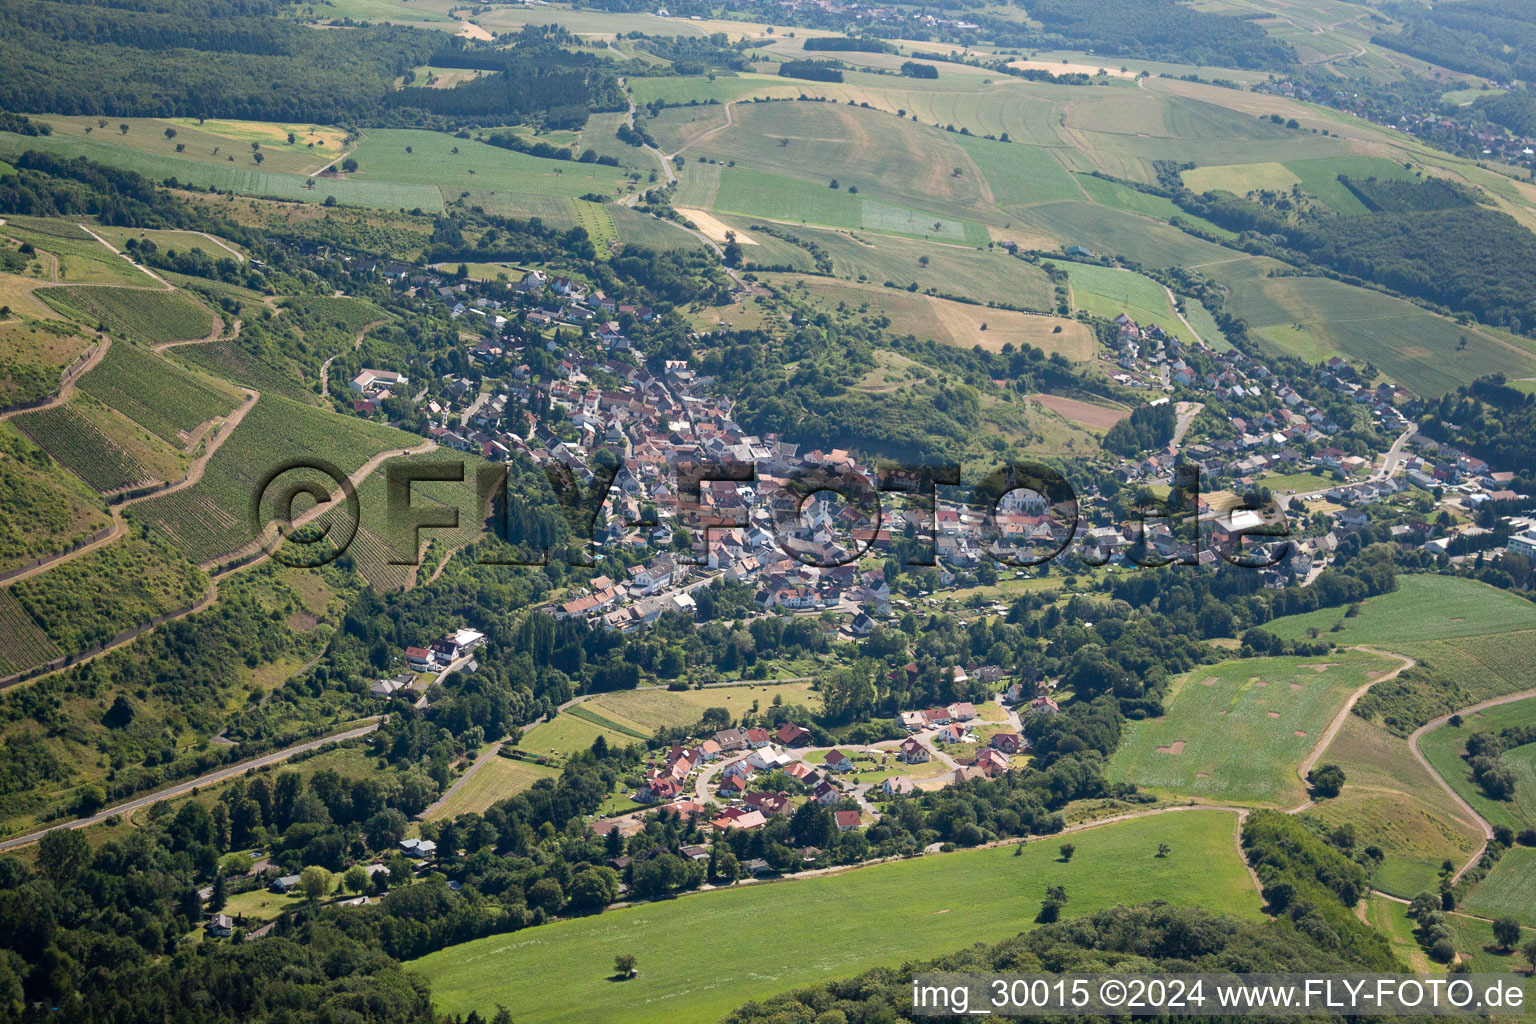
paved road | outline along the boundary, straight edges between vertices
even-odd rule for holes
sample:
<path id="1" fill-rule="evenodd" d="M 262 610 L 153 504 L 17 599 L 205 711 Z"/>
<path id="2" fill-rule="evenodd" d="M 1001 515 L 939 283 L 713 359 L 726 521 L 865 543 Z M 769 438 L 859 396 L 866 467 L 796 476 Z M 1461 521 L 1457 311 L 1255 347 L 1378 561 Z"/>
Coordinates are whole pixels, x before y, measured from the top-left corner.
<path id="1" fill-rule="evenodd" d="M 299 753 L 315 749 L 326 744 L 363 736 L 377 729 L 383 718 L 373 717 L 366 724 L 224 767 L 198 777 L 105 809 L 93 815 L 53 826 L 0 842 L 0 851 L 13 849 L 31 844 L 50 832 L 65 828 L 80 828 L 98 824 L 113 816 L 130 814 L 160 801 L 187 794 L 196 789 L 232 779 L 253 769 L 282 762 Z"/>

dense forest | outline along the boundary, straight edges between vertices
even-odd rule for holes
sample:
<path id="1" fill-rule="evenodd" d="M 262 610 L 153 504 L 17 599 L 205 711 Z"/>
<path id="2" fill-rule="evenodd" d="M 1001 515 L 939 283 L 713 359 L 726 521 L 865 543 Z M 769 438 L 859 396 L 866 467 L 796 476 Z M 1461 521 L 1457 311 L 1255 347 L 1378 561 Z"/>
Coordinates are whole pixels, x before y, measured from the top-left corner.
<path id="1" fill-rule="evenodd" d="M 1301 257 L 1343 275 L 1358 278 L 1516 332 L 1536 331 L 1536 236 L 1507 214 L 1468 202 L 1453 189 L 1431 182 L 1385 186 L 1374 181 L 1351 182 L 1357 193 L 1382 196 L 1390 204 L 1376 214 L 1296 219 L 1249 200 L 1222 193 L 1177 193 L 1176 200 L 1185 209 L 1230 230 L 1250 233 L 1249 241 L 1260 250 Z"/>
<path id="2" fill-rule="evenodd" d="M 75 115 L 240 118 L 353 125 L 364 120 L 411 124 L 441 118 L 450 123 L 542 114 L 552 125 L 580 127 L 589 109 L 622 109 L 613 75 L 598 71 L 596 61 L 561 49 L 551 32 L 534 28 L 520 35 L 511 50 L 495 51 L 444 43 L 439 33 L 395 26 L 358 27 L 321 31 L 282 17 L 286 5 L 274 1 L 177 0 L 155 5 L 75 3 L 68 0 L 26 0 L 0 8 L 0 65 L 8 70 L 0 86 L 0 109 Z M 485 68 L 496 73 L 451 89 L 394 88 L 395 81 L 429 60 L 441 60 L 440 66 Z"/>
<path id="3" fill-rule="evenodd" d="M 1271 38 L 1261 27 L 1246 19 L 1212 14 L 1173 0 L 1016 0 L 1043 29 L 1049 39 L 1053 37 L 1075 48 L 1083 48 L 1098 54 L 1246 68 L 1282 69 L 1297 62 L 1294 50 L 1287 44 Z"/>
<path id="4" fill-rule="evenodd" d="M 1462 72 L 1483 76 L 1499 82 L 1536 79 L 1536 0 L 1459 0 L 1453 3 L 1422 4 L 1409 1 L 1384 5 L 1384 12 L 1406 23 L 1400 33 L 1381 32 L 1373 36 L 1372 42 Z"/>

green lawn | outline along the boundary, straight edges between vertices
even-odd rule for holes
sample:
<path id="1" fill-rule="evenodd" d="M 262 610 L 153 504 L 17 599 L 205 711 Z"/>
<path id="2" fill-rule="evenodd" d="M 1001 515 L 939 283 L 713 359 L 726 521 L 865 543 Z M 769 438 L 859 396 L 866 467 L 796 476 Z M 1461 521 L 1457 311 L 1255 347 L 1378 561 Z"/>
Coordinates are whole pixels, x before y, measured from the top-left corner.
<path id="1" fill-rule="evenodd" d="M 799 704 L 814 708 L 819 706 L 820 696 L 806 683 L 762 684 L 747 686 L 713 687 L 701 690 L 673 691 L 658 687 L 601 694 L 580 705 L 607 719 L 610 724 L 649 733 L 663 726 L 690 725 L 698 721 L 704 710 L 711 707 L 725 708 L 733 719 L 738 719 L 755 705 L 766 710 L 777 697 L 785 704 Z"/>
<path id="2" fill-rule="evenodd" d="M 1296 768 L 1319 741 L 1350 693 L 1395 663 L 1376 656 L 1355 652 L 1336 652 L 1325 657 L 1237 659 L 1194 670 L 1177 682 L 1162 717 L 1135 723 L 1108 766 L 1111 777 L 1137 783 L 1157 791 L 1224 801 L 1290 806 L 1305 799 L 1305 792 Z"/>
<path id="3" fill-rule="evenodd" d="M 424 183 L 399 183 L 341 178 L 329 179 L 263 170 L 244 156 L 236 162 L 211 163 L 171 154 L 152 153 L 96 140 L 63 136 L 29 137 L 0 133 L 0 155 L 18 154 L 29 149 L 43 150 L 68 157 L 83 156 L 100 163 L 134 171 L 158 182 L 175 177 L 180 183 L 232 191 L 238 194 L 319 203 L 332 196 L 340 203 L 391 210 L 420 208 L 436 212 L 441 209 L 442 195 L 436 185 Z"/>
<path id="4" fill-rule="evenodd" d="M 1048 884 L 1064 884 L 1071 899 L 1063 914 L 1072 918 L 1106 906 L 1159 899 L 1259 919 L 1259 899 L 1234 847 L 1234 818 L 1227 813 L 1195 811 L 1122 822 L 1076 833 L 1074 860 L 1060 864 L 1054 839 L 1031 843 L 1018 858 L 1011 848 L 962 852 L 876 865 L 843 874 L 707 893 L 486 938 L 443 950 L 406 965 L 428 978 L 440 1013 L 494 1012 L 497 1002 L 512 1006 L 522 1024 L 655 1024 L 716 1019 L 744 1001 L 902 960 L 933 956 L 981 941 L 997 941 L 1028 928 Z M 639 978 L 624 985 L 610 980 L 614 955 L 631 952 L 639 956 Z M 1155 858 L 1160 841 L 1173 847 L 1167 859 Z"/>

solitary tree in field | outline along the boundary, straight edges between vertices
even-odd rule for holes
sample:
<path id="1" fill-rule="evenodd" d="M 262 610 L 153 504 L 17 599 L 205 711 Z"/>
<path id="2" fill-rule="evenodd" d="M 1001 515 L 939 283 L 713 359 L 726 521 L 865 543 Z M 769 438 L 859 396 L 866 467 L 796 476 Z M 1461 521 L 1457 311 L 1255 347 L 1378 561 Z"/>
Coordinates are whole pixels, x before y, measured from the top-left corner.
<path id="1" fill-rule="evenodd" d="M 177 130 L 172 127 L 168 127 L 164 130 L 164 134 L 167 139 L 174 139 L 177 134 Z"/>
<path id="2" fill-rule="evenodd" d="M 1070 862 L 1075 852 L 1075 845 L 1071 843 L 1064 843 L 1059 848 L 1062 862 Z"/>
<path id="3" fill-rule="evenodd" d="M 250 145 L 253 151 L 258 151 L 260 148 L 260 143 L 257 141 L 251 141 Z"/>
<path id="4" fill-rule="evenodd" d="M 1171 852 L 1171 847 L 1166 843 L 1160 843 L 1156 855 L 1159 858 L 1167 858 Z"/>
<path id="5" fill-rule="evenodd" d="M 1502 949 L 1513 950 L 1519 942 L 1521 934 L 1521 926 L 1517 919 L 1509 917 L 1504 917 L 1493 921 L 1493 934 Z"/>
<path id="6" fill-rule="evenodd" d="M 253 159 L 258 166 L 264 161 L 265 155 L 258 151 L 253 154 Z"/>
<path id="7" fill-rule="evenodd" d="M 129 124 L 125 123 L 119 123 L 120 134 L 126 135 L 130 128 Z"/>
<path id="8" fill-rule="evenodd" d="M 1323 798 L 1332 798 L 1338 796 L 1346 780 L 1345 774 L 1339 766 L 1332 764 L 1326 764 L 1309 771 L 1307 779 L 1315 796 Z"/>
<path id="9" fill-rule="evenodd" d="M 1536 939 L 1532 939 L 1522 947 L 1522 955 L 1527 959 L 1531 966 L 1531 974 L 1536 977 Z"/>
<path id="10" fill-rule="evenodd" d="M 1046 896 L 1042 903 L 1041 908 L 1035 919 L 1037 923 L 1048 924 L 1058 920 L 1060 908 L 1069 900 L 1064 886 L 1058 885 L 1047 886 Z"/>
<path id="11" fill-rule="evenodd" d="M 637 962 L 637 957 L 632 954 L 621 954 L 616 956 L 614 961 L 616 973 L 625 980 L 635 977 Z"/>

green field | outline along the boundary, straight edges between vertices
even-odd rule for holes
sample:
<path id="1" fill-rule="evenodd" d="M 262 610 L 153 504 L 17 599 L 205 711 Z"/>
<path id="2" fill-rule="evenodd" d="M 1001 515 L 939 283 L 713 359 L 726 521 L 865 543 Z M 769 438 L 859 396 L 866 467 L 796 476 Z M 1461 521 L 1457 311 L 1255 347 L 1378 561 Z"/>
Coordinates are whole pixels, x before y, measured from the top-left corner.
<path id="1" fill-rule="evenodd" d="M 238 404 L 235 398 L 204 383 L 192 374 L 141 348 L 120 341 L 115 343 L 103 361 L 80 379 L 79 388 L 105 404 L 123 413 L 173 446 L 185 447 L 186 435 L 210 419 L 227 414 Z"/>
<path id="2" fill-rule="evenodd" d="M 1350 619 L 1341 607 L 1274 619 L 1264 628 L 1286 639 L 1307 639 L 1309 628 L 1316 628 L 1340 645 L 1363 644 L 1396 648 L 1402 644 L 1462 637 L 1491 635 L 1536 628 L 1536 605 L 1506 591 L 1471 580 L 1426 574 L 1399 576 L 1397 591 L 1362 601 L 1360 614 Z M 1337 634 L 1328 631 L 1337 622 L 1343 627 Z"/>
<path id="3" fill-rule="evenodd" d="M 587 719 L 565 713 L 561 713 L 551 720 L 533 726 L 525 731 L 517 749 L 539 757 L 558 757 L 590 748 L 599 735 L 603 737 L 610 747 L 621 747 L 636 743 L 635 738 L 615 730 L 604 728 Z"/>
<path id="4" fill-rule="evenodd" d="M 1298 766 L 1318 742 L 1351 693 L 1376 675 L 1396 666 L 1386 659 L 1357 652 L 1336 652 L 1324 658 L 1265 658 L 1239 659 L 1197 669 L 1178 680 L 1161 717 L 1131 724 L 1128 736 L 1110 760 L 1109 775 L 1162 792 L 1230 802 L 1292 806 L 1305 800 L 1305 789 L 1297 774 Z"/>
<path id="5" fill-rule="evenodd" d="M 1122 211 L 1166 221 L 1179 217 L 1216 236 L 1229 239 L 1237 238 L 1236 234 L 1182 210 L 1169 198 L 1140 191 L 1119 183 L 1092 175 L 1080 174 L 1075 176 L 1079 185 L 1095 203 Z"/>
<path id="6" fill-rule="evenodd" d="M 1234 818 L 1228 813 L 1192 811 L 1108 825 L 1074 834 L 1074 860 L 1060 864 L 1054 839 L 1029 844 L 1018 858 L 1009 848 L 961 852 L 876 865 L 843 874 L 700 894 L 491 937 L 442 950 L 407 965 L 428 978 L 440 1013 L 494 1012 L 497 1002 L 517 1006 L 517 1017 L 527 1024 L 643 1024 L 714 1020 L 746 1000 L 908 959 L 933 956 L 981 941 L 997 941 L 1028 928 L 1048 884 L 1065 884 L 1070 900 L 1062 914 L 1069 918 L 1119 903 L 1133 904 L 1155 899 L 1258 919 L 1260 903 L 1234 846 Z M 616 953 L 636 952 L 641 978 L 626 985 L 609 980 Z M 1173 847 L 1168 859 L 1155 857 L 1160 841 Z M 763 936 L 774 936 L 771 955 L 763 955 Z"/>
<path id="7" fill-rule="evenodd" d="M 1324 278 L 1267 275 L 1283 265 L 1263 258 L 1232 258 L 1230 254 L 1197 268 L 1231 290 L 1226 310 L 1245 319 L 1257 333 L 1278 350 L 1316 363 L 1337 354 L 1372 363 L 1388 376 L 1421 395 L 1436 396 L 1484 375 L 1500 371 L 1513 378 L 1536 376 L 1536 344 L 1493 328 L 1460 325 L 1398 298 Z"/>
<path id="8" fill-rule="evenodd" d="M 1467 913 L 1490 918 L 1513 917 L 1530 927 L 1536 927 L 1536 849 L 1517 846 L 1508 850 L 1484 879 L 1480 881 L 1461 905 Z"/>
<path id="9" fill-rule="evenodd" d="M 38 249 L 57 258 L 57 283 L 65 285 L 84 284 L 140 287 L 151 284 L 150 280 L 123 257 L 114 254 L 71 222 L 9 217 L 0 233 L 34 245 Z M 50 280 L 45 267 L 44 284 Z M 43 294 L 55 289 L 41 288 Z M 5 138 L 4 133 L 0 133 L 0 142 Z"/>
<path id="10" fill-rule="evenodd" d="M 1356 832 L 1358 846 L 1374 845 L 1382 850 L 1386 857 L 1372 879 L 1372 885 L 1408 899 L 1424 889 L 1437 890 L 1439 865 L 1446 859 L 1461 864 L 1481 845 L 1482 833 L 1412 753 L 1407 740 L 1353 714 L 1347 717 L 1340 732 L 1320 760 L 1339 765 L 1347 776 L 1346 786 L 1340 796 L 1319 802 L 1308 812 L 1334 827 L 1348 823 Z"/>
<path id="11" fill-rule="evenodd" d="M 1536 697 L 1490 708 L 1466 715 L 1460 729 L 1446 725 L 1428 732 L 1420 738 L 1419 749 L 1445 780 L 1484 818 L 1494 825 L 1508 825 L 1518 830 L 1536 825 L 1536 744 L 1530 744 L 1503 752 L 1501 758 L 1516 774 L 1515 798 L 1509 802 L 1490 799 L 1471 780 L 1467 764 L 1462 758 L 1467 738 L 1474 733 L 1499 731 L 1505 728 L 1536 723 Z"/>
<path id="12" fill-rule="evenodd" d="M 970 245 L 984 245 L 987 239 L 985 229 L 974 221 L 937 216 L 914 209 L 899 207 L 796 178 L 737 167 L 721 171 L 719 187 L 710 205 L 722 212 L 765 218 L 794 225 L 805 224 L 877 232 Z"/>
<path id="13" fill-rule="evenodd" d="M 821 249 L 832 262 L 834 276 L 879 286 L 888 281 L 903 289 L 914 283 L 920 289 L 987 302 L 991 301 L 1044 310 L 1052 306 L 1052 286 L 1047 276 L 1038 268 L 999 249 L 982 251 L 918 239 L 814 228 L 800 225 L 784 226 L 782 230 Z M 752 218 L 723 216 L 722 221 L 751 235 Z M 789 246 L 773 238 L 759 239 L 762 248 Z M 760 258 L 755 247 L 744 247 L 744 254 L 749 261 Z M 784 257 L 764 254 L 763 263 L 777 263 Z M 807 255 L 799 269 L 813 269 Z M 793 249 L 804 256 L 804 249 Z"/>
<path id="14" fill-rule="evenodd" d="M 612 723 L 649 734 L 664 726 L 676 727 L 695 724 L 705 709 L 712 707 L 726 708 L 734 720 L 749 712 L 754 704 L 763 709 L 770 707 L 777 696 L 785 704 L 801 704 L 813 709 L 819 706 L 820 698 L 807 682 L 748 686 L 714 687 L 701 690 L 671 691 L 660 687 L 606 693 L 595 696 L 582 705 L 609 719 Z"/>
<path id="15" fill-rule="evenodd" d="M 38 296 L 61 312 L 91 326 L 101 325 L 113 334 L 153 343 L 197 339 L 208 335 L 213 326 L 213 316 L 183 292 L 141 288 L 59 287 L 39 290 Z"/>
<path id="16" fill-rule="evenodd" d="M 1353 156 L 1289 161 L 1286 166 L 1297 175 L 1304 192 L 1316 196 L 1337 212 L 1347 215 L 1362 215 L 1369 212 L 1359 199 L 1336 179 L 1341 174 L 1359 180 L 1372 177 L 1395 180 L 1412 180 L 1415 174 L 1398 163 L 1381 157 Z"/>
<path id="17" fill-rule="evenodd" d="M 0 154 L 16 154 L 32 148 L 70 157 L 83 156 L 100 163 L 131 170 L 157 181 L 173 178 L 184 184 L 212 187 L 242 195 L 320 203 L 330 196 L 344 204 L 390 210 L 419 208 L 434 212 L 442 209 L 442 194 L 435 185 L 337 178 L 324 178 L 262 170 L 248 162 L 212 163 L 182 158 L 178 155 L 151 153 L 102 141 L 58 136 L 36 138 L 0 133 Z"/>
<path id="18" fill-rule="evenodd" d="M 248 509 L 259 484 L 269 473 L 298 459 L 319 458 L 334 464 L 342 473 L 350 473 L 381 451 L 414 447 L 420 439 L 396 430 L 265 394 L 211 459 L 201 480 L 195 486 L 133 506 L 127 515 L 145 523 L 196 562 L 206 562 L 232 552 L 253 540 L 255 536 Z"/>
<path id="19" fill-rule="evenodd" d="M 1111 319 L 1124 312 L 1139 324 L 1156 323 L 1173 333 L 1179 333 L 1183 328 L 1170 304 L 1163 286 L 1145 276 L 1125 270 L 1073 263 L 1062 263 L 1071 280 L 1074 307 L 1105 319 Z"/>
<path id="20" fill-rule="evenodd" d="M 541 779 L 556 779 L 560 770 L 501 756 L 493 756 L 451 797 L 430 814 L 431 819 L 450 819 L 466 813 L 482 813 L 493 804 L 525 790 Z"/>
<path id="21" fill-rule="evenodd" d="M 621 169 L 601 165 L 540 158 L 443 133 L 402 129 L 380 129 L 371 131 L 352 152 L 360 167 L 346 179 L 359 184 L 378 183 L 407 186 L 426 186 L 440 189 L 444 200 L 457 199 L 459 192 L 471 189 L 570 198 L 589 193 L 612 194 L 618 190 L 624 177 Z"/>

